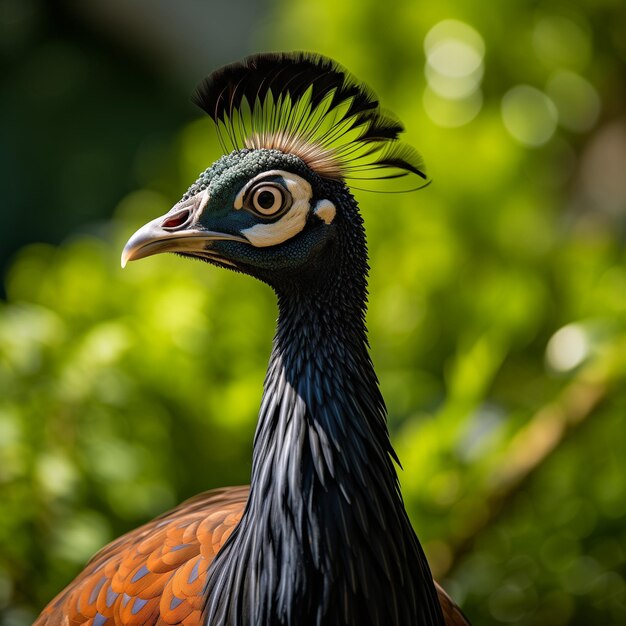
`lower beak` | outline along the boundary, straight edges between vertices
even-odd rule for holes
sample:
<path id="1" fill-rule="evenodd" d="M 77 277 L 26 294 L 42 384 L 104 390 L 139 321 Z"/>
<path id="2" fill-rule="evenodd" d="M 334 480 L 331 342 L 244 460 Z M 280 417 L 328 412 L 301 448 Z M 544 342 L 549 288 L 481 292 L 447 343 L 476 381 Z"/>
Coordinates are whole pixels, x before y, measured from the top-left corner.
<path id="1" fill-rule="evenodd" d="M 133 234 L 125 246 L 121 258 L 122 269 L 130 261 L 136 260 L 164 252 L 173 252 L 204 257 L 210 256 L 209 250 L 211 241 L 224 240 L 229 240 L 247 243 L 247 240 L 240 236 L 205 230 L 197 227 L 197 221 L 203 202 L 202 193 L 186 201 L 177 205 L 168 213 L 146 224 Z"/>

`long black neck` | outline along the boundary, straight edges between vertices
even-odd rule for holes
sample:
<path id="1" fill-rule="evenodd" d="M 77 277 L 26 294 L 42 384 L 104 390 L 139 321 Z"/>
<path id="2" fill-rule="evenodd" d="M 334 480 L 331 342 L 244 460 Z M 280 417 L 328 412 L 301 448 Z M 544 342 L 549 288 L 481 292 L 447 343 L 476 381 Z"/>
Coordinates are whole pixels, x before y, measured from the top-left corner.
<path id="1" fill-rule="evenodd" d="M 310 281 L 305 289 L 292 284 L 279 291 L 279 319 L 255 439 L 250 497 L 241 522 L 214 562 L 209 573 L 206 625 L 214 626 L 420 626 L 444 624 L 427 562 L 407 517 L 399 491 L 386 422 L 386 411 L 368 351 L 365 324 L 367 257 L 362 223 L 355 209 L 344 218 L 349 221 L 339 233 L 335 253 L 326 255 L 332 261 L 318 282 Z"/>

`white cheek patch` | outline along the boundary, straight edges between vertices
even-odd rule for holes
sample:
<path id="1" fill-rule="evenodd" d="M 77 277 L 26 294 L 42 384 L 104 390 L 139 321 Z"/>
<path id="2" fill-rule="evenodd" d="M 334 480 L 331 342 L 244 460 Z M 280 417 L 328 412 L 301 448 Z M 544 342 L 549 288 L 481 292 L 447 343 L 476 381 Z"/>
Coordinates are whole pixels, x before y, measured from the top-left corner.
<path id="1" fill-rule="evenodd" d="M 336 213 L 336 208 L 334 204 L 328 200 L 324 199 L 319 201 L 316 205 L 314 209 L 314 214 L 324 222 L 328 225 L 332 223 L 335 217 Z"/>
<path id="2" fill-rule="evenodd" d="M 267 247 L 280 244 L 295 236 L 304 229 L 310 209 L 310 203 L 312 196 L 312 188 L 308 181 L 301 177 L 289 172 L 278 170 L 266 172 L 260 177 L 264 178 L 268 175 L 280 175 L 283 179 L 287 188 L 293 199 L 291 207 L 285 215 L 275 222 L 258 224 L 240 232 L 254 247 Z M 237 208 L 237 199 L 234 206 Z"/>

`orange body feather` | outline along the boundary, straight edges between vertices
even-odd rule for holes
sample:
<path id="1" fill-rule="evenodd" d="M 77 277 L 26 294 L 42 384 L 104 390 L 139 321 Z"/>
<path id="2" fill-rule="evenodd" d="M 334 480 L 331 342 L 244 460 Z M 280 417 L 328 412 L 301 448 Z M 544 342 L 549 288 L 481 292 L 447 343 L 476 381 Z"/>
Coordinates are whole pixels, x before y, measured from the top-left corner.
<path id="1" fill-rule="evenodd" d="M 248 497 L 248 487 L 236 487 L 210 491 L 185 502 L 175 509 L 112 542 L 95 555 L 81 574 L 44 609 L 34 626 L 199 626 L 202 622 L 204 584 L 209 566 L 240 520 Z M 441 587 L 437 585 L 438 596 L 443 610 L 447 626 L 466 626 L 468 622 L 459 609 Z"/>

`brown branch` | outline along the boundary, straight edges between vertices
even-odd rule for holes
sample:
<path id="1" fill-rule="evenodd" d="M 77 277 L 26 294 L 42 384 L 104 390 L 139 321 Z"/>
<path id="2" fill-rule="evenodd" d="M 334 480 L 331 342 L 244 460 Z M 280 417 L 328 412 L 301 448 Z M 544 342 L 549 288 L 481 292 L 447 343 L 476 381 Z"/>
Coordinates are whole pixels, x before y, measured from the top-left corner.
<path id="1" fill-rule="evenodd" d="M 522 429 L 517 433 L 501 455 L 501 462 L 488 480 L 489 493 L 486 499 L 487 514 L 476 519 L 474 523 L 464 529 L 463 535 L 456 538 L 451 547 L 451 557 L 436 574 L 441 578 L 451 571 L 464 555 L 470 552 L 477 535 L 507 511 L 508 504 L 565 439 L 567 435 L 589 417 L 613 388 L 612 381 L 623 373 L 620 367 L 615 368 L 616 355 L 613 350 L 600 362 L 596 362 L 585 369 L 568 385 L 564 388 L 555 400 L 538 411 Z"/>

